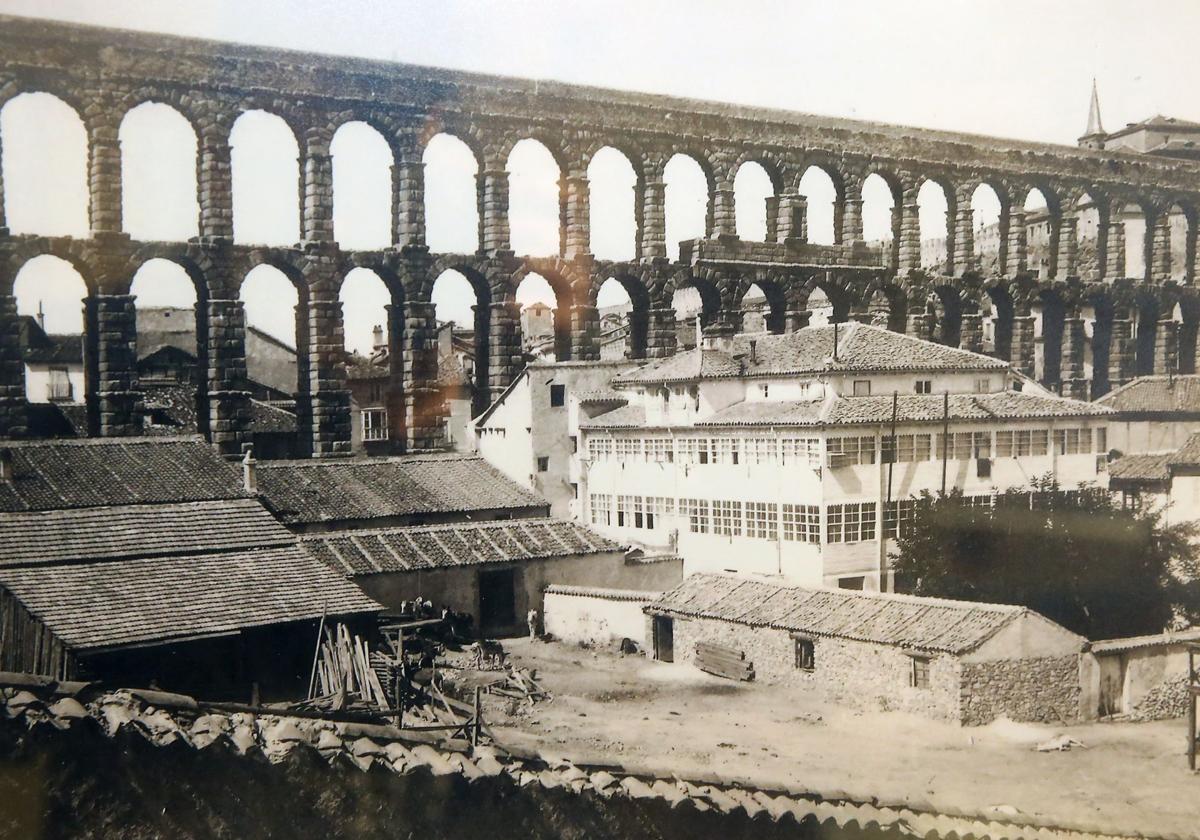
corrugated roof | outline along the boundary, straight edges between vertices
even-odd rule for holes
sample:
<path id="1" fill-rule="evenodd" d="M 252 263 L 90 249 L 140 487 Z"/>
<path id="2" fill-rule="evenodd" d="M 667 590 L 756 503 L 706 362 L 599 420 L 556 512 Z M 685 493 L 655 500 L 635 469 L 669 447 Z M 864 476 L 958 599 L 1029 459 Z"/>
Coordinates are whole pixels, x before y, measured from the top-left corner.
<path id="1" fill-rule="evenodd" d="M 801 587 L 763 580 L 719 574 L 694 574 L 653 602 L 647 610 L 683 616 L 724 620 L 754 626 L 766 626 L 793 632 L 836 637 L 921 650 L 960 654 L 973 650 L 1020 615 L 1037 615 L 1023 607 L 845 590 Z"/>
<path id="2" fill-rule="evenodd" d="M 169 503 L 231 499 L 245 496 L 240 471 L 217 455 L 202 439 L 131 438 L 95 439 L 43 442 L 5 442 L 2 446 L 12 451 L 13 480 L 0 483 L 0 511 L 43 510 L 154 503 Z"/>
<path id="3" fill-rule="evenodd" d="M 334 615 L 379 611 L 382 607 L 362 593 L 356 585 L 334 574 L 296 545 L 252 551 L 65 565 L 0 568 L 0 586 L 4 587 L 66 645 L 80 652 L 151 642 L 161 642 L 287 622 L 319 618 L 323 613 Z"/>
<path id="4" fill-rule="evenodd" d="M 546 518 L 490 522 L 469 522 L 436 526 L 346 531 L 303 538 L 302 545 L 331 568 L 350 576 L 560 557 L 606 551 L 621 551 L 621 546 L 574 522 Z"/>
<path id="5" fill-rule="evenodd" d="M 0 566 L 44 564 L 168 556 L 290 545 L 295 538 L 255 499 L 230 500 L 162 505 L 138 505 L 47 511 L 0 513 Z"/>
<path id="6" fill-rule="evenodd" d="M 808 328 L 781 335 L 735 336 L 729 350 L 699 348 L 656 361 L 616 378 L 614 384 L 642 384 L 744 376 L 763 376 L 813 374 L 830 372 L 988 370 L 1007 370 L 1008 363 L 992 357 L 924 340 L 865 324 L 850 323 Z M 835 328 L 837 333 L 837 353 L 834 359 Z M 752 355 L 750 346 L 751 340 L 756 344 Z"/>
<path id="7" fill-rule="evenodd" d="M 1200 413 L 1200 375 L 1179 376 L 1146 376 L 1137 378 L 1099 398 L 1096 402 L 1121 413 L 1154 414 L 1175 412 Z"/>
<path id="8" fill-rule="evenodd" d="M 391 458 L 360 458 L 340 460 L 261 461 L 258 468 L 258 489 L 274 513 L 286 524 L 366 520 L 407 515 L 540 507 L 548 504 L 544 499 L 523 488 L 477 456 L 448 454 Z"/>

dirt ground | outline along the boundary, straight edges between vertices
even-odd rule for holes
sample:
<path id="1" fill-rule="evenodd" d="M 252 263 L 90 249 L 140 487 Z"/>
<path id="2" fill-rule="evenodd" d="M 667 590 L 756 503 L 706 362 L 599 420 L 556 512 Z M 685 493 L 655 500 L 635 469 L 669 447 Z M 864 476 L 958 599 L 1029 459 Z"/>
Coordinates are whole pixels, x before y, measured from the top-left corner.
<path id="1" fill-rule="evenodd" d="M 703 673 L 693 667 L 559 644 L 519 640 L 505 643 L 513 663 L 537 670 L 539 682 L 553 693 L 553 701 L 530 707 L 490 701 L 487 717 L 499 741 L 582 762 L 618 763 L 681 776 L 713 774 L 766 788 L 786 788 L 824 793 L 843 791 L 855 799 L 908 802 L 974 813 L 1011 814 L 1013 809 L 1053 822 L 1089 823 L 1114 833 L 1196 834 L 1200 829 L 1200 776 L 1187 770 L 1183 720 L 1148 723 L 1095 723 L 1068 727 L 998 721 L 986 727 L 966 728 L 894 712 L 862 713 L 816 703 L 791 689 L 755 683 L 737 683 Z M 1087 746 L 1064 752 L 1037 752 L 1034 745 L 1064 733 Z"/>

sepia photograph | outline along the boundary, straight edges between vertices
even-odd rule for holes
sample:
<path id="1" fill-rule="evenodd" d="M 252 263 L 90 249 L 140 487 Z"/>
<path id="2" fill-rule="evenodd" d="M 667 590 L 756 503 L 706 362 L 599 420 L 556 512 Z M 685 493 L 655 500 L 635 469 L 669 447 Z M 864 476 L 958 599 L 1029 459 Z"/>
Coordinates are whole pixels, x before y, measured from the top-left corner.
<path id="1" fill-rule="evenodd" d="M 0 837 L 13 840 L 704 840 L 1200 840 L 1200 4 L 1192 0 L 1008 0 L 1002 3 L 920 0 L 0 0 Z"/>

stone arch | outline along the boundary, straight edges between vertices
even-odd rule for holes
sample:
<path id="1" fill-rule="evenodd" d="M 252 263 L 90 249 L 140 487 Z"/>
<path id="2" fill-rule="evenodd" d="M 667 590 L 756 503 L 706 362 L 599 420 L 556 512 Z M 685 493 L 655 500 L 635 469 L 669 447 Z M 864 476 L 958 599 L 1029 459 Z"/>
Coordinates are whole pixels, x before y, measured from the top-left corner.
<path id="1" fill-rule="evenodd" d="M 942 344 L 955 348 L 960 344 L 964 305 L 960 288 L 956 285 L 943 282 L 936 282 L 931 287 L 927 298 L 928 306 L 936 317 L 936 329 L 932 338 Z"/>
<path id="2" fill-rule="evenodd" d="M 403 449 L 407 425 L 404 381 L 406 348 L 405 331 L 406 311 L 403 286 L 398 277 L 381 265 L 353 265 L 339 273 L 337 298 L 342 314 L 346 383 L 351 395 L 351 439 L 363 451 L 374 453 L 398 452 Z M 380 419 L 387 420 L 384 426 L 377 424 Z"/>
<path id="3" fill-rule="evenodd" d="M 642 183 L 641 170 L 626 153 L 616 146 L 606 144 L 588 153 L 585 158 L 586 172 L 589 188 L 589 249 L 597 259 L 629 260 L 637 257 L 640 209 L 637 200 L 638 187 Z"/>
<path id="4" fill-rule="evenodd" d="M 921 269 L 932 274 L 950 274 L 955 264 L 955 224 L 956 202 L 953 184 L 943 175 L 923 174 L 919 176 L 916 192 Z"/>
<path id="5" fill-rule="evenodd" d="M 985 309 L 983 321 L 984 329 L 984 347 L 994 356 L 1005 361 L 1013 361 L 1013 345 L 1014 320 L 1016 316 L 1018 301 L 1008 283 L 996 278 L 983 286 Z"/>
<path id="6" fill-rule="evenodd" d="M 344 119 L 332 132 L 329 147 L 332 164 L 332 229 L 335 240 L 345 250 L 385 248 L 392 244 L 393 200 L 392 173 L 397 161 L 386 134 L 364 119 Z"/>
<path id="7" fill-rule="evenodd" d="M 773 334 L 782 334 L 785 330 L 785 320 L 787 308 L 786 290 L 778 279 L 766 276 L 764 272 L 758 272 L 754 275 L 749 276 L 739 283 L 736 292 L 736 303 L 740 317 L 739 322 L 740 331 L 745 332 L 760 331 L 747 324 L 747 316 L 750 312 L 747 307 L 747 299 L 753 289 L 758 289 L 762 297 L 764 309 L 761 313 L 761 330 Z"/>
<path id="8" fill-rule="evenodd" d="M 51 87 L 39 87 L 12 93 L 0 103 L 0 162 L 3 172 L 0 182 L 6 187 L 0 196 L 4 203 L 0 210 L 0 227 L 6 226 L 15 234 L 86 236 L 90 228 L 91 198 L 89 163 L 91 147 L 87 126 L 82 116 L 85 112 L 72 97 L 60 94 Z M 33 200 L 16 202 L 12 200 L 16 195 Z"/>
<path id="9" fill-rule="evenodd" d="M 426 239 L 432 251 L 452 253 L 473 253 L 481 247 L 478 181 L 483 171 L 482 150 L 474 144 L 469 134 L 444 130 L 422 137 L 420 147 L 424 169 L 424 208 L 426 220 Z"/>
<path id="10" fill-rule="evenodd" d="M 624 292 L 630 307 L 622 325 L 625 339 L 625 358 L 641 359 L 646 357 L 648 346 L 649 313 L 651 306 L 650 293 L 641 278 L 623 271 L 597 273 L 590 285 L 589 301 L 591 305 L 601 309 L 601 295 L 607 284 L 614 283 Z M 602 319 L 599 326 L 601 332 L 602 342 L 601 352 L 603 358 L 603 338 L 606 325 Z"/>
<path id="11" fill-rule="evenodd" d="M 1158 337 L 1159 321 L 1164 319 L 1164 300 L 1158 290 L 1139 285 L 1134 293 L 1135 333 L 1134 376 L 1145 376 L 1155 374 L 1156 344 Z M 1170 308 L 1165 308 L 1165 315 L 1170 316 Z"/>
<path id="12" fill-rule="evenodd" d="M 264 349 L 270 347 L 279 359 L 279 371 L 267 369 L 272 359 L 256 360 L 251 337 L 247 336 L 247 374 L 251 381 L 269 380 L 260 383 L 273 391 L 288 393 L 285 369 L 286 347 L 291 346 L 295 355 L 295 386 L 289 391 L 294 395 L 300 441 L 309 440 L 309 428 L 305 427 L 305 418 L 310 418 L 308 402 L 310 398 L 310 303 L 311 291 L 301 269 L 282 256 L 265 249 L 249 253 L 237 280 L 236 294 L 243 303 L 247 332 L 256 329 L 263 333 Z M 264 294 L 256 295 L 254 287 L 250 286 L 251 300 L 247 301 L 247 283 L 261 283 L 260 276 L 275 287 L 275 295 L 285 288 L 279 277 L 295 290 L 296 300 L 291 335 L 287 335 L 287 319 L 280 315 L 274 317 L 264 314 L 272 309 L 278 309 L 282 302 L 279 298 Z M 270 329 L 255 323 L 269 320 Z M 256 374 L 255 369 L 261 363 L 262 374 Z"/>
<path id="13" fill-rule="evenodd" d="M 504 167 L 509 177 L 508 219 L 512 250 L 520 256 L 545 257 L 561 254 L 563 248 L 564 198 L 562 182 L 568 172 L 561 153 L 557 154 L 535 133 L 502 146 L 497 154 L 503 154 Z"/>
<path id="14" fill-rule="evenodd" d="M 809 309 L 810 324 L 817 313 L 813 310 L 813 294 L 818 290 L 828 303 L 829 308 L 828 323 L 841 323 L 847 321 L 853 301 L 853 296 L 847 288 L 835 282 L 830 272 L 815 272 L 798 285 L 795 292 L 798 305 L 803 309 Z"/>
<path id="15" fill-rule="evenodd" d="M 1200 334 L 1200 299 L 1193 288 L 1181 291 L 1176 308 L 1179 318 L 1177 345 L 1177 372 L 1182 375 L 1192 375 L 1197 373 L 1198 334 Z"/>
<path id="16" fill-rule="evenodd" d="M 507 383 L 492 382 L 492 349 L 495 339 L 493 333 L 494 285 L 485 274 L 475 267 L 464 263 L 444 263 L 436 266 L 430 273 L 432 280 L 428 300 L 436 305 L 440 304 L 438 289 L 439 282 L 444 284 L 454 275 L 466 282 L 475 301 L 471 308 L 469 324 L 472 330 L 473 357 L 470 374 L 471 416 L 477 416 L 489 406 L 496 390 L 501 390 Z M 500 326 L 510 326 L 514 329 L 520 329 L 514 318 L 512 322 L 504 321 Z M 520 338 L 517 334 L 514 348 L 518 353 L 520 349 Z"/>
<path id="17" fill-rule="evenodd" d="M 874 279 L 863 288 L 858 306 L 861 311 L 865 313 L 872 325 L 884 328 L 894 332 L 905 333 L 909 306 L 909 295 L 904 287 L 883 279 Z"/>
<path id="18" fill-rule="evenodd" d="M 573 344 L 574 284 L 569 270 L 564 270 L 560 261 L 526 261 L 513 275 L 510 285 L 514 301 L 520 293 L 522 285 L 533 277 L 541 278 L 549 287 L 555 302 L 552 315 L 553 348 L 556 361 L 568 361 L 575 357 Z M 524 336 L 527 343 L 530 336 Z"/>
<path id="19" fill-rule="evenodd" d="M 818 156 L 806 159 L 796 186 L 797 192 L 804 197 L 806 203 L 807 235 L 808 241 L 818 244 L 842 244 L 842 216 L 845 198 L 845 178 L 836 165 L 826 157 Z M 828 201 L 829 212 L 824 209 Z"/>
<path id="20" fill-rule="evenodd" d="M 253 106 L 242 111 L 232 123 L 229 134 L 234 238 L 237 242 L 279 246 L 297 243 L 302 235 L 301 166 L 301 136 L 285 115 Z"/>
<path id="21" fill-rule="evenodd" d="M 1007 267 L 1009 204 L 1006 191 L 1001 183 L 993 179 L 986 178 L 972 185 L 968 194 L 973 230 L 973 263 L 982 275 L 1005 274 Z"/>
<path id="22" fill-rule="evenodd" d="M 1032 312 L 1039 327 L 1035 334 L 1040 340 L 1040 344 L 1035 344 L 1035 378 L 1052 390 L 1060 387 L 1062 382 L 1062 359 L 1065 321 L 1071 306 L 1066 288 L 1061 284 L 1048 282 L 1040 285 L 1031 298 Z"/>
<path id="23" fill-rule="evenodd" d="M 736 225 L 737 234 L 740 238 L 755 241 L 773 241 L 777 223 L 778 196 L 780 192 L 778 177 L 773 178 L 766 168 L 756 160 L 750 159 L 737 165 L 733 179 Z"/>
<path id="24" fill-rule="evenodd" d="M 193 121 L 173 104 L 147 99 L 124 112 L 118 131 L 121 154 L 121 188 L 123 229 L 135 239 L 185 241 L 198 234 L 200 213 L 198 174 L 199 139 Z M 185 219 L 176 208 L 181 206 L 190 219 Z"/>
<path id="25" fill-rule="evenodd" d="M 1116 307 L 1111 288 L 1101 282 L 1088 285 L 1083 292 L 1082 297 L 1093 310 L 1092 334 L 1090 343 L 1091 355 L 1091 398 L 1096 399 L 1110 390 L 1110 368 L 1113 356 L 1114 322 Z"/>
<path id="26" fill-rule="evenodd" d="M 903 203 L 903 186 L 900 180 L 894 173 L 879 167 L 870 167 L 865 171 L 861 188 L 863 228 L 863 237 L 869 245 L 879 244 L 881 265 L 893 271 L 898 266 L 900 237 L 900 214 Z"/>
<path id="27" fill-rule="evenodd" d="M 704 238 L 712 234 L 713 222 L 712 213 L 716 185 L 712 168 L 705 156 L 688 151 L 677 151 L 670 155 L 663 167 L 665 231 L 668 257 L 674 260 L 679 260 L 679 241 Z"/>
<path id="28" fill-rule="evenodd" d="M 1061 224 L 1062 216 L 1061 203 L 1057 195 L 1046 181 L 1037 179 L 1024 188 L 1020 203 L 1022 219 L 1024 225 L 1025 267 L 1032 275 L 1042 281 L 1053 280 L 1060 273 L 1058 264 L 1061 247 Z"/>

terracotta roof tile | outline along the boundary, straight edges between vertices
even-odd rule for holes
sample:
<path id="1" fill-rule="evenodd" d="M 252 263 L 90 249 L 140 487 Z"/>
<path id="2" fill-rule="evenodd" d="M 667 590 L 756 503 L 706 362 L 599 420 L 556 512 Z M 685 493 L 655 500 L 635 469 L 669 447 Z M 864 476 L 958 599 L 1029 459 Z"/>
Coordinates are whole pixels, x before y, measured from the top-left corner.
<path id="1" fill-rule="evenodd" d="M 393 458 L 361 458 L 332 461 L 260 461 L 258 472 L 260 493 L 277 516 L 286 524 L 368 520 L 405 515 L 545 507 L 545 500 L 513 482 L 481 458 L 463 455 L 397 457 Z"/>
<path id="2" fill-rule="evenodd" d="M 301 538 L 301 545 L 333 569 L 348 576 L 390 572 L 403 572 L 434 568 L 480 565 L 490 563 L 561 557 L 608 551 L 621 551 L 623 547 L 574 522 L 544 518 L 503 521 L 458 523 L 434 526 L 406 527 L 314 535 Z"/>
<path id="3" fill-rule="evenodd" d="M 1034 614 L 1022 607 L 787 585 L 778 582 L 718 574 L 694 574 L 650 604 L 648 611 L 691 617 L 709 618 L 820 636 L 831 636 L 920 650 L 964 653 L 974 649 L 1020 615 Z"/>
<path id="4" fill-rule="evenodd" d="M 139 505 L 32 512 L 0 513 L 0 566 L 58 563 L 125 558 L 142 558 L 289 545 L 295 539 L 258 501 L 251 499 L 230 500 L 159 505 Z"/>
<path id="5" fill-rule="evenodd" d="M 383 607 L 364 595 L 354 584 L 338 576 L 296 546 L 289 546 L 226 553 L 61 565 L 0 568 L 0 584 L 68 646 L 82 652 L 148 642 L 159 642 L 320 617 L 324 612 L 334 615 L 379 611 Z"/>
<path id="6" fill-rule="evenodd" d="M 1099 398 L 1096 402 L 1121 413 L 1152 414 L 1175 412 L 1200 413 L 1200 375 L 1179 376 L 1146 376 L 1135 379 Z"/>
<path id="7" fill-rule="evenodd" d="M 1172 457 L 1172 452 L 1162 454 L 1137 454 L 1127 455 L 1108 463 L 1108 470 L 1110 481 L 1128 481 L 1132 482 L 1143 481 L 1165 482 L 1169 480 L 1168 463 Z"/>
<path id="8" fill-rule="evenodd" d="M 13 480 L 0 483 L 0 511 L 44 510 L 152 503 L 167 503 L 231 499 L 245 496 L 239 471 L 217 455 L 202 439 L 129 438 L 121 439 L 92 439 L 33 443 L 7 442 L 3 446 L 11 450 L 13 458 Z"/>
<path id="9" fill-rule="evenodd" d="M 743 376 L 805 375 L 836 371 L 885 371 L 1007 370 L 1008 363 L 991 357 L 916 338 L 866 324 L 837 324 L 837 360 L 833 358 L 835 326 L 811 327 L 783 335 L 736 336 L 730 350 L 696 348 L 649 364 L 614 379 L 614 385 L 641 384 Z M 750 341 L 756 342 L 752 361 Z"/>

